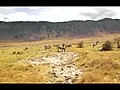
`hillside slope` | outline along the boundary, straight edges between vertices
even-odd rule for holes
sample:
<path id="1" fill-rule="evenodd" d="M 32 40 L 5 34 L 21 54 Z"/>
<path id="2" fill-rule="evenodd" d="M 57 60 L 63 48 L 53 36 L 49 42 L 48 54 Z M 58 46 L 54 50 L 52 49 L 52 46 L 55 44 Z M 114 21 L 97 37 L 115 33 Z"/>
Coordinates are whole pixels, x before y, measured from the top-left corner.
<path id="1" fill-rule="evenodd" d="M 48 22 L 44 21 L 34 22 L 27 22 L 29 21 L 24 22 L 18 21 L 20 22 L 0 22 L 0 40 L 19 41 L 26 41 L 41 40 L 46 38 L 50 38 L 67 37 L 74 37 L 91 36 L 99 36 L 103 33 L 120 33 L 120 21 L 119 19 L 115 19 L 106 18 L 96 21 L 86 20 L 88 21 L 77 21 L 59 22 Z"/>

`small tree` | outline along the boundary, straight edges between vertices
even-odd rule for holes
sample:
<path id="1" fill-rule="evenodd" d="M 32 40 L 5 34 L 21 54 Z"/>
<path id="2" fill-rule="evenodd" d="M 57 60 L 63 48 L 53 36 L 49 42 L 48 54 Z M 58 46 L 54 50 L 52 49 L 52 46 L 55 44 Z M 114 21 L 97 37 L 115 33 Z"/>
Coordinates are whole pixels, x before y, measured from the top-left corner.
<path id="1" fill-rule="evenodd" d="M 78 42 L 77 48 L 83 48 L 84 46 L 83 47 L 83 42 L 82 40 L 79 44 Z"/>
<path id="2" fill-rule="evenodd" d="M 102 51 L 108 51 L 112 50 L 112 46 L 110 41 L 106 41 L 102 46 L 101 52 Z"/>

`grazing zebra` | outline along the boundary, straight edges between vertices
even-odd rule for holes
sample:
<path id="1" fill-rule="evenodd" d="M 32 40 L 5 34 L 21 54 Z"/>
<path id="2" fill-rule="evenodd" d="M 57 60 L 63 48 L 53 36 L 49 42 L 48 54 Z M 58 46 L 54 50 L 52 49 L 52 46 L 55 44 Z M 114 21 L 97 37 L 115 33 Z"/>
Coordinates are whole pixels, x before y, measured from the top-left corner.
<path id="1" fill-rule="evenodd" d="M 27 47 L 23 50 L 27 50 L 29 48 Z"/>
<path id="2" fill-rule="evenodd" d="M 91 45 L 94 47 L 97 46 L 99 42 L 97 41 Z"/>
<path id="3" fill-rule="evenodd" d="M 92 44 L 93 48 L 96 46 L 96 43 L 94 43 Z"/>
<path id="4" fill-rule="evenodd" d="M 72 47 L 72 45 L 68 44 L 64 44 L 64 43 L 61 45 L 53 45 L 54 48 L 55 46 L 58 52 L 61 50 L 63 51 L 61 52 L 65 52 L 65 51 L 67 47 Z"/>
<path id="5" fill-rule="evenodd" d="M 64 43 L 62 45 L 58 45 L 57 48 L 58 53 L 60 49 L 61 50 L 63 51 L 61 52 L 65 52 L 66 46 Z"/>
<path id="6" fill-rule="evenodd" d="M 45 50 L 47 49 L 51 49 L 53 48 L 49 45 L 44 45 Z"/>
<path id="7" fill-rule="evenodd" d="M 61 50 L 65 52 L 65 47 L 62 47 L 58 46 L 57 48 L 59 53 L 59 50 Z"/>

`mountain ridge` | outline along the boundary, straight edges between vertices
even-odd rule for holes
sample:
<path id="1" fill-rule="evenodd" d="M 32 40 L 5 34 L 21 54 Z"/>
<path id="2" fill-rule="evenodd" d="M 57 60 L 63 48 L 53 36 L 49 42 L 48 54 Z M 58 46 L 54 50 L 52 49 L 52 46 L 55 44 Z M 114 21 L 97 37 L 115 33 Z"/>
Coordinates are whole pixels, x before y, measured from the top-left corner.
<path id="1" fill-rule="evenodd" d="M 95 21 L 93 20 L 86 20 L 84 21 L 80 20 L 76 20 L 61 22 L 56 22 L 40 21 L 36 22 L 32 21 L 26 21 L 8 22 L 0 21 L 0 42 L 1 40 L 18 41 L 33 41 L 46 39 L 53 38 L 70 37 L 80 37 L 97 36 L 101 36 L 103 32 L 104 33 L 109 33 L 111 34 L 116 33 L 120 33 L 120 19 L 117 19 L 106 18 Z"/>

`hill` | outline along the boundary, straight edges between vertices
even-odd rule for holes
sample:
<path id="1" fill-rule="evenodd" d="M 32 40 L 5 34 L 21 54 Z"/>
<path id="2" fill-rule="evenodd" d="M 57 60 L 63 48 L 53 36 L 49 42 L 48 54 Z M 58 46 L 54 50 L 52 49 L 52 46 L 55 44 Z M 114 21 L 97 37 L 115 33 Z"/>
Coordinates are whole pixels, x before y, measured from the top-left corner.
<path id="1" fill-rule="evenodd" d="M 75 21 L 59 22 L 50 22 L 44 21 L 34 22 L 24 21 L 26 22 L 21 21 L 15 22 L 5 22 L 1 21 L 0 24 L 0 41 L 29 41 L 40 40 L 52 38 L 70 37 L 81 37 L 96 36 L 100 36 L 105 33 L 110 34 L 116 33 L 120 33 L 120 20 L 118 19 L 105 18 L 97 21 L 88 20 L 84 21 L 73 20 Z"/>

